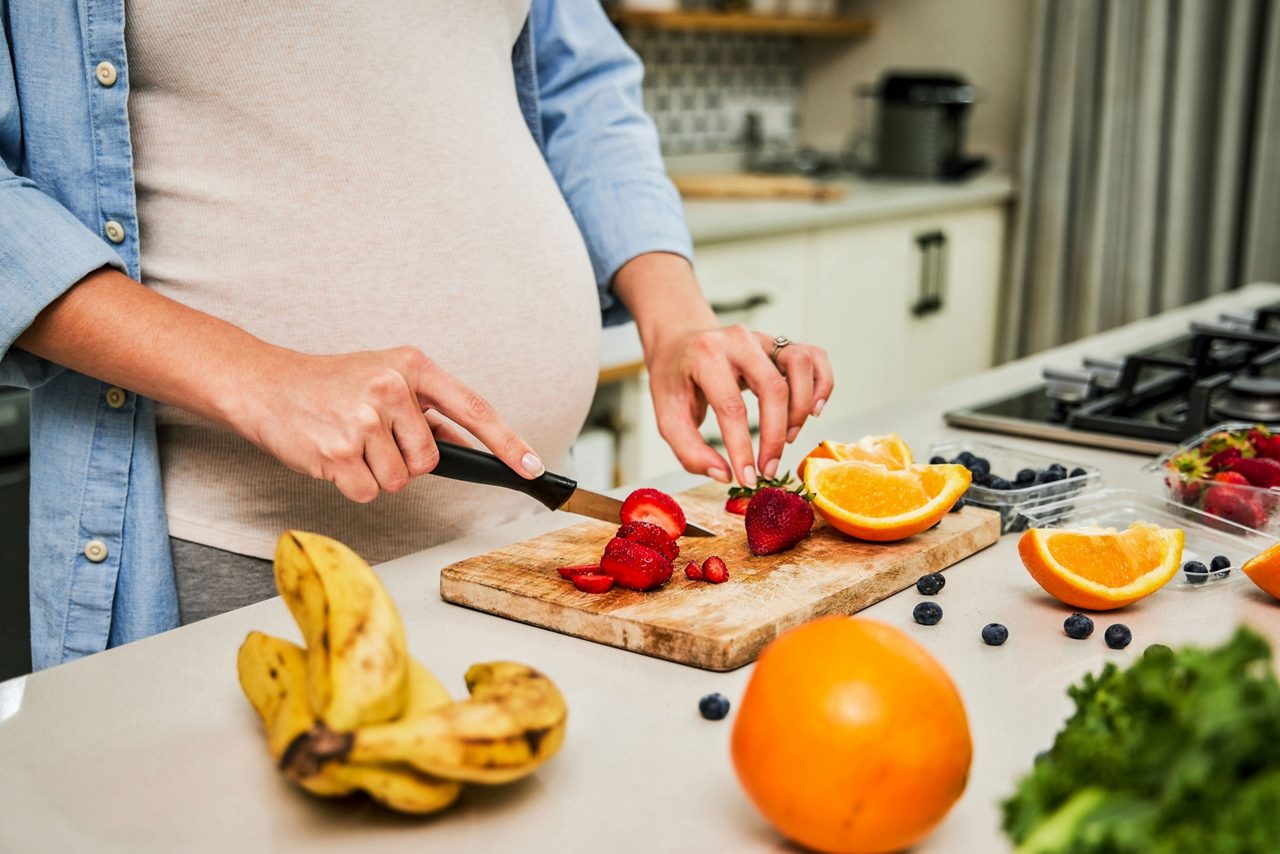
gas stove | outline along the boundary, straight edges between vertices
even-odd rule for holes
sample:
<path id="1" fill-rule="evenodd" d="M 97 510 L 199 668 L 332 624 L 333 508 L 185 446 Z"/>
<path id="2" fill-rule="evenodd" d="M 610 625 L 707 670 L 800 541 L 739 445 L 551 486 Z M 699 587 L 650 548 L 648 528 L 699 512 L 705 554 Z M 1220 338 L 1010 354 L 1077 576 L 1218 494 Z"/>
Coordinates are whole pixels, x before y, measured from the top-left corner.
<path id="1" fill-rule="evenodd" d="M 1079 367 L 1045 368 L 1043 384 L 973 407 L 946 413 L 946 422 L 953 426 L 1146 454 L 1158 454 L 1219 422 L 1230 420 L 1280 424 L 1280 307 L 1279 303 L 1260 309 L 1224 314 L 1212 323 L 1192 323 L 1188 332 L 1174 339 L 1118 358 L 1086 357 Z"/>

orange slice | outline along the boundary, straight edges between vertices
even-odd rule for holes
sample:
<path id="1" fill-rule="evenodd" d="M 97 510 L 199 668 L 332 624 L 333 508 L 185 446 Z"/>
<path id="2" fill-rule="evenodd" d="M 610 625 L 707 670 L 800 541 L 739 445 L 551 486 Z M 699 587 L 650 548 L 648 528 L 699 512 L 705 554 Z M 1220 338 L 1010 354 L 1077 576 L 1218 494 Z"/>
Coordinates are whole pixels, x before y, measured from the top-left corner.
<path id="1" fill-rule="evenodd" d="M 1272 546 L 1253 558 L 1245 562 L 1242 568 L 1243 573 L 1260 588 L 1274 597 L 1280 600 L 1280 543 Z"/>
<path id="2" fill-rule="evenodd" d="M 883 465 L 862 461 L 844 461 L 816 458 L 806 467 L 805 486 L 814 495 L 813 508 L 832 526 L 850 536 L 873 541 L 892 541 L 904 539 L 928 529 L 945 516 L 970 485 L 971 473 L 961 465 L 911 465 L 901 470 L 891 470 Z"/>
<path id="3" fill-rule="evenodd" d="M 1085 609 L 1108 610 L 1123 607 L 1151 594 L 1168 582 L 1180 568 L 1185 534 L 1181 529 L 1164 529 L 1145 522 L 1136 522 L 1124 531 L 1096 528 L 1072 530 L 1058 529 L 1029 529 L 1019 541 L 1019 552 L 1029 573 L 1046 592 L 1066 604 Z"/>
<path id="4" fill-rule="evenodd" d="M 830 440 L 824 440 L 802 460 L 797 469 L 797 476 L 803 479 L 807 462 L 811 459 L 828 459 L 846 461 L 855 460 L 879 464 L 893 470 L 904 470 L 913 463 L 912 453 L 907 445 L 895 432 L 884 436 L 866 436 L 852 443 L 841 443 Z"/>

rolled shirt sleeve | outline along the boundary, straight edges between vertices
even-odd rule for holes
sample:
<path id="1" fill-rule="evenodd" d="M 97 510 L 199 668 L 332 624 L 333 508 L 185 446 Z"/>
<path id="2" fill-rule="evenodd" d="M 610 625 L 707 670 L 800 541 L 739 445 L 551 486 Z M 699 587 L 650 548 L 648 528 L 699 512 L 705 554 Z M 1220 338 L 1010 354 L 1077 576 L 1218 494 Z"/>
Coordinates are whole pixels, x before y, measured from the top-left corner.
<path id="1" fill-rule="evenodd" d="M 601 291 L 601 301 L 607 323 L 626 317 L 609 287 L 615 274 L 629 260 L 647 252 L 671 252 L 693 260 L 692 242 L 685 222 L 679 194 L 666 175 L 655 126 L 643 110 L 641 92 L 643 65 L 606 17 L 598 0 L 534 0 L 531 12 L 540 128 L 545 156 L 584 237 Z"/>

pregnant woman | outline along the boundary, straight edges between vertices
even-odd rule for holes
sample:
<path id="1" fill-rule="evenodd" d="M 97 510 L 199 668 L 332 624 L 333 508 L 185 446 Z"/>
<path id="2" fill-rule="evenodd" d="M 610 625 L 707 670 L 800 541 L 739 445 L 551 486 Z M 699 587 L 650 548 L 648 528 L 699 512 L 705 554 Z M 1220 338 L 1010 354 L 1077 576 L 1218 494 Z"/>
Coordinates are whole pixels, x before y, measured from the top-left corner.
<path id="1" fill-rule="evenodd" d="M 641 68 L 593 0 L 267 4 L 223 0 L 8 0 L 0 72 L 0 380 L 33 387 L 31 588 L 34 665 L 44 667 L 274 595 L 269 558 L 280 530 L 300 527 L 342 539 L 376 563 L 528 513 L 535 505 L 520 495 L 423 476 L 437 461 L 435 438 L 481 442 L 526 478 L 563 465 L 593 397 L 601 322 L 633 315 L 641 333 L 660 430 L 685 468 L 724 482 L 774 474 L 784 444 L 830 395 L 833 379 L 824 353 L 801 343 L 775 350 L 768 335 L 719 326 L 697 287 L 678 198 L 664 174 L 652 125 L 638 106 Z M 704 443 L 697 429 L 709 406 L 720 422 L 728 459 Z M 760 446 L 752 447 L 742 386 L 760 397 Z"/>

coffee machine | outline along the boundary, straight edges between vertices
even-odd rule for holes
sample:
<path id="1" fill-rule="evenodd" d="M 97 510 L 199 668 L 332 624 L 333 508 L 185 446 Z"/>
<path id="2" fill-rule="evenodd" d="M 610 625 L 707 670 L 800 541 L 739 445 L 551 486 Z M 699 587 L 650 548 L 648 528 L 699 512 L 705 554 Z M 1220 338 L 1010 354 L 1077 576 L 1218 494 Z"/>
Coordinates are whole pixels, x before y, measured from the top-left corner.
<path id="1" fill-rule="evenodd" d="M 978 91 L 960 75 L 946 72 L 894 72 L 890 71 L 876 85 L 859 87 L 856 95 L 878 107 L 878 116 L 870 133 L 864 133 L 856 147 L 854 161 L 859 170 L 873 175 L 942 180 L 958 180 L 989 164 L 989 158 L 965 154 L 965 137 L 969 112 L 978 99 Z"/>

